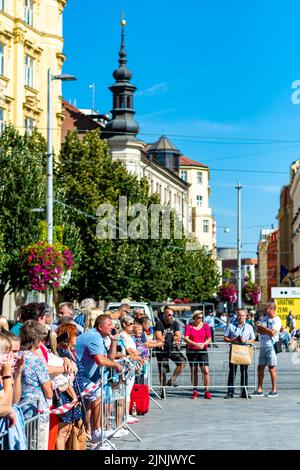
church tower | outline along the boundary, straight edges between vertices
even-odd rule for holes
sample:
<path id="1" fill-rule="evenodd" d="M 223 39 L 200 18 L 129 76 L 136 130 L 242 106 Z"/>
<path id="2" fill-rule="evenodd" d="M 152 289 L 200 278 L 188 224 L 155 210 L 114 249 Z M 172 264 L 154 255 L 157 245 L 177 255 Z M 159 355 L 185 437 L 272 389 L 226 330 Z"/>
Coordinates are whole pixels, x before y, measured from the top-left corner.
<path id="1" fill-rule="evenodd" d="M 143 170 L 141 162 L 145 144 L 136 138 L 139 131 L 139 127 L 134 118 L 134 94 L 136 87 L 130 82 L 132 75 L 126 65 L 127 61 L 126 57 L 125 42 L 125 30 L 126 22 L 123 18 L 121 22 L 122 31 L 121 36 L 121 46 L 119 54 L 119 67 L 112 73 L 116 81 L 113 85 L 109 87 L 113 95 L 113 102 L 112 117 L 102 132 L 102 137 L 107 139 L 111 152 L 113 160 L 119 160 L 123 162 L 128 171 L 135 173 L 140 179 L 143 175 Z"/>
<path id="2" fill-rule="evenodd" d="M 130 81 L 132 77 L 132 74 L 126 66 L 127 60 L 126 61 L 125 38 L 125 27 L 126 23 L 124 18 L 121 23 L 122 28 L 121 41 L 121 46 L 119 54 L 119 66 L 113 73 L 116 83 L 109 87 L 113 95 L 113 100 L 112 119 L 107 124 L 103 133 L 103 137 L 107 139 L 114 139 L 117 135 L 118 139 L 122 136 L 125 140 L 136 140 L 136 136 L 139 131 L 139 127 L 133 117 L 135 113 L 133 105 L 134 95 L 136 88 Z"/>

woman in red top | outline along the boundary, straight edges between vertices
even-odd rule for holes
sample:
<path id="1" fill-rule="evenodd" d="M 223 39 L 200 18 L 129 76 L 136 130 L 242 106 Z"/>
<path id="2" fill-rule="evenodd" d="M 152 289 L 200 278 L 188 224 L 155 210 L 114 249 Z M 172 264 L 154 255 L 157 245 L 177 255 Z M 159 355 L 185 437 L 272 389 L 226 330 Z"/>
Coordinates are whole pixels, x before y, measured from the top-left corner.
<path id="1" fill-rule="evenodd" d="M 210 381 L 209 372 L 209 365 L 207 348 L 209 343 L 211 342 L 211 334 L 209 326 L 203 321 L 203 313 L 200 309 L 193 312 L 192 319 L 192 324 L 187 324 L 185 331 L 184 339 L 187 344 L 187 353 L 186 353 L 191 369 L 191 380 L 194 387 L 192 398 L 197 399 L 199 395 L 197 391 L 198 381 L 198 368 L 201 367 L 203 378 L 203 382 L 205 389 L 204 399 L 211 399 L 212 397 L 208 389 Z"/>

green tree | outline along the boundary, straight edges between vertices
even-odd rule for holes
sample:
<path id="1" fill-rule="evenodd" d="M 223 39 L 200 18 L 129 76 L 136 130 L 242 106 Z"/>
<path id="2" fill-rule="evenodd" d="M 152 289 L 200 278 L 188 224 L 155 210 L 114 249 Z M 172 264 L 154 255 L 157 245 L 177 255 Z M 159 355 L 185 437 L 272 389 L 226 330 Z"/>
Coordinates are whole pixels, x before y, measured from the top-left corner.
<path id="1" fill-rule="evenodd" d="M 136 299 L 163 300 L 168 296 L 184 296 L 204 300 L 215 292 L 219 280 L 212 257 L 201 250 L 190 252 L 186 250 L 186 239 L 175 240 L 173 236 L 168 240 L 161 239 L 155 240 L 150 239 L 144 240 L 118 239 L 119 220 L 116 220 L 117 232 L 117 239 L 100 240 L 96 235 L 97 220 L 96 215 L 99 204 L 110 203 L 117 209 L 120 196 L 127 196 L 128 206 L 141 202 L 149 208 L 151 203 L 159 203 L 157 196 L 149 195 L 149 187 L 146 180 L 138 181 L 137 177 L 126 170 L 121 162 L 113 162 L 106 141 L 101 140 L 99 131 L 88 132 L 81 141 L 76 130 L 68 135 L 56 168 L 55 186 L 61 188 L 63 202 L 68 211 L 69 220 L 79 229 L 81 241 L 81 259 L 70 285 L 64 291 L 65 297 L 71 298 L 75 296 L 80 298 L 91 296 L 108 300 L 130 296 Z"/>
<path id="2" fill-rule="evenodd" d="M 0 136 L 0 256 L 0 311 L 2 311 L 3 299 L 5 294 L 18 286 L 19 276 L 17 266 L 20 248 L 30 243 L 37 237 L 38 231 L 37 213 L 32 212 L 32 208 L 40 208 L 45 206 L 46 184 L 45 159 L 46 146 L 43 137 L 37 133 L 21 135 L 11 126 L 7 126 Z"/>

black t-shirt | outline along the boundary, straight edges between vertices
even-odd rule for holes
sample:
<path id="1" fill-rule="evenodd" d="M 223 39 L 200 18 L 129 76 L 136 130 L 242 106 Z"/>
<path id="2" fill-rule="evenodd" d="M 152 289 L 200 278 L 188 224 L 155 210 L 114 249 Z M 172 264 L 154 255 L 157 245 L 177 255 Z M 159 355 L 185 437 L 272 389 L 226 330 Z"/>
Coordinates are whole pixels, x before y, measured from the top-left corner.
<path id="1" fill-rule="evenodd" d="M 179 324 L 175 321 L 173 321 L 171 325 L 166 325 L 163 319 L 158 319 L 155 325 L 155 331 L 160 331 L 165 336 L 164 351 L 168 352 L 172 350 L 173 349 L 174 335 L 176 332 L 181 331 Z"/>

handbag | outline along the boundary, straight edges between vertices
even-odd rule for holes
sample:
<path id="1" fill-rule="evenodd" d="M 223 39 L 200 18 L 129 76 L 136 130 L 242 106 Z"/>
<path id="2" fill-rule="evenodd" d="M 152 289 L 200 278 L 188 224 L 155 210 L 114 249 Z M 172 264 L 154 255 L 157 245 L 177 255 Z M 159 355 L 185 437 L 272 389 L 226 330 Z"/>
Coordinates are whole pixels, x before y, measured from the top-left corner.
<path id="1" fill-rule="evenodd" d="M 277 354 L 282 352 L 282 342 L 283 341 L 279 340 L 277 341 L 273 344 L 276 355 Z"/>
<path id="2" fill-rule="evenodd" d="M 86 433 L 82 419 L 79 420 L 72 424 L 71 430 L 69 436 L 65 445 L 65 449 L 68 450 L 86 450 Z"/>
<path id="3" fill-rule="evenodd" d="M 232 344 L 231 346 L 230 355 L 230 362 L 231 364 L 242 365 L 250 365 L 252 361 L 253 353 L 253 349 L 252 347 L 245 344 L 245 345 L 236 344 Z"/>

